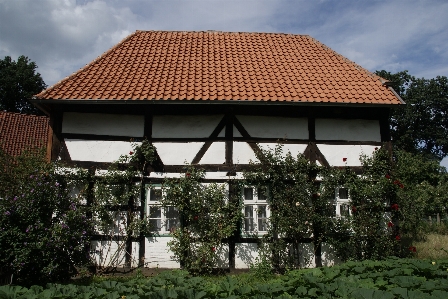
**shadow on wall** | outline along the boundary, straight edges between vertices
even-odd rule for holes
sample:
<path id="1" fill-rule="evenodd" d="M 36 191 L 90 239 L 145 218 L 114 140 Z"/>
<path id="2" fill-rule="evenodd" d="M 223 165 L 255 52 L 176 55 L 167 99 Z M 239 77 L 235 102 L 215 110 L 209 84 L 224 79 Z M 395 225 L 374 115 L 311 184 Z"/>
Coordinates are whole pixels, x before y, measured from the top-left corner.
<path id="1" fill-rule="evenodd" d="M 237 243 L 235 247 L 235 267 L 238 269 L 248 269 L 254 263 L 256 258 L 259 256 L 258 251 L 258 245 L 255 243 Z"/>
<path id="2" fill-rule="evenodd" d="M 337 256 L 334 247 L 330 244 L 326 243 L 322 243 L 322 266 L 331 266 L 339 264 L 343 263 L 342 262 Z"/>
<path id="3" fill-rule="evenodd" d="M 216 253 L 217 255 L 216 267 L 224 269 L 229 267 L 229 246 L 226 244 L 222 244 L 222 246 L 218 249 Z"/>
<path id="4" fill-rule="evenodd" d="M 310 268 L 315 267 L 315 260 L 314 247 L 312 243 L 300 243 L 298 246 L 298 255 L 300 268 Z"/>

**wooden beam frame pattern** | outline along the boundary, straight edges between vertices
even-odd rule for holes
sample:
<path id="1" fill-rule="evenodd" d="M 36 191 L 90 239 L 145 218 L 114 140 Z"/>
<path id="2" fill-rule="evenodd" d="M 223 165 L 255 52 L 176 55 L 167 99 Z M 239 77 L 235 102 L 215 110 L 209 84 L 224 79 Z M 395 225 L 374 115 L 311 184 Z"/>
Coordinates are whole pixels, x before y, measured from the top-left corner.
<path id="1" fill-rule="evenodd" d="M 236 117 L 232 114 L 228 113 L 226 116 L 225 140 L 225 162 L 227 166 L 233 165 L 233 124 L 236 119 Z"/>
<path id="2" fill-rule="evenodd" d="M 52 144 L 51 153 L 51 161 L 56 161 L 59 157 L 60 152 L 63 139 L 62 133 L 62 113 L 58 111 L 55 111 L 55 113 L 51 114 L 50 121 L 51 130 L 53 134 L 52 133 L 51 140 L 52 138 L 51 146 Z"/>
<path id="3" fill-rule="evenodd" d="M 65 139 L 62 139 L 61 143 L 61 147 L 59 157 L 64 161 L 72 161 L 71 157 L 65 142 Z"/>
<path id="4" fill-rule="evenodd" d="M 199 162 L 202 158 L 213 142 L 214 141 L 206 141 L 202 147 L 195 156 L 192 161 L 191 164 L 198 164 Z M 216 138 L 227 124 L 227 120 L 225 115 L 218 124 L 216 128 L 214 129 L 209 138 L 210 139 Z"/>
<path id="5" fill-rule="evenodd" d="M 234 118 L 234 125 L 243 137 L 243 138 L 250 139 L 251 139 L 251 136 L 249 134 L 238 119 L 235 116 Z M 254 152 L 257 157 L 260 161 L 263 161 L 264 159 L 262 152 L 257 143 L 252 141 L 253 142 L 247 141 L 248 144 Z"/>

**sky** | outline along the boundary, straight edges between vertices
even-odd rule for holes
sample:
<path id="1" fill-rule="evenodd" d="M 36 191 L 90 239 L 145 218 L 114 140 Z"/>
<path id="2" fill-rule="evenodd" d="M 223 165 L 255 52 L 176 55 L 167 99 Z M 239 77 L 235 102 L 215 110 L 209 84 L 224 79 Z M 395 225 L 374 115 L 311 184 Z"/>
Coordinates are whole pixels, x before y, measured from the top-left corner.
<path id="1" fill-rule="evenodd" d="M 272 32 L 310 35 L 342 55 L 371 71 L 383 69 L 392 73 L 407 70 L 416 77 L 434 78 L 438 76 L 448 76 L 448 1 L 444 0 L 293 0 L 190 0 L 0 0 L 0 59 L 10 55 L 15 60 L 23 54 L 36 63 L 44 81 L 50 86 L 84 66 L 136 30 L 203 31 L 209 30 L 245 32 Z M 448 168 L 448 158 L 442 162 Z"/>

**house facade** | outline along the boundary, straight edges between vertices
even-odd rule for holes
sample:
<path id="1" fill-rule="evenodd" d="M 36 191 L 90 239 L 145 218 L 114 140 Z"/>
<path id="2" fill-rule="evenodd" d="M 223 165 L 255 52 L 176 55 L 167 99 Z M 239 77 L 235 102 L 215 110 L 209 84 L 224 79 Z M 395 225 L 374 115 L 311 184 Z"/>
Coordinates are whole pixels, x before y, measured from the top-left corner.
<path id="1" fill-rule="evenodd" d="M 95 170 L 104 169 L 120 156 L 132 150 L 130 140 L 138 141 L 147 138 L 157 150 L 158 166 L 151 169 L 145 180 L 155 186 L 165 177 L 177 177 L 187 162 L 206 170 L 205 182 L 227 183 L 229 178 L 238 177 L 251 161 L 258 161 L 257 154 L 262 150 L 273 148 L 281 141 L 285 151 L 295 155 L 301 153 L 312 162 L 328 167 L 350 167 L 362 173 L 359 155 L 372 155 L 375 148 L 384 147 L 391 149 L 388 118 L 390 109 L 405 104 L 386 81 L 345 58 L 309 36 L 303 35 L 258 33 L 137 31 L 77 72 L 59 82 L 36 96 L 33 103 L 49 115 L 52 135 L 50 147 L 52 160 L 62 160 L 67 164 Z M 159 227 L 159 237 L 146 237 L 130 241 L 126 248 L 134 261 L 143 261 L 146 267 L 175 268 L 179 266 L 167 249 L 167 242 L 171 239 L 168 226 Z M 222 252 L 222 267 L 247 268 L 257 255 L 257 242 L 241 233 Z M 268 205 L 266 199 L 249 190 L 243 190 L 246 203 L 244 229 L 251 232 L 250 223 L 260 223 L 257 230 L 263 232 L 262 223 L 269 218 L 269 208 L 263 214 L 249 210 L 255 206 L 261 210 Z M 311 258 L 301 260 L 304 267 L 331 263 L 335 261 L 330 249 L 324 244 L 317 251 L 312 244 L 304 242 L 302 248 Z M 162 222 L 169 219 L 169 211 L 158 216 L 148 215 L 151 205 L 157 205 L 156 193 L 149 190 L 141 197 L 141 216 L 157 219 Z M 97 259 L 106 258 L 99 249 L 111 244 L 106 238 L 99 237 L 92 244 L 98 254 Z M 109 249 L 116 250 L 120 247 L 118 242 Z M 340 200 L 345 200 L 343 191 Z"/>

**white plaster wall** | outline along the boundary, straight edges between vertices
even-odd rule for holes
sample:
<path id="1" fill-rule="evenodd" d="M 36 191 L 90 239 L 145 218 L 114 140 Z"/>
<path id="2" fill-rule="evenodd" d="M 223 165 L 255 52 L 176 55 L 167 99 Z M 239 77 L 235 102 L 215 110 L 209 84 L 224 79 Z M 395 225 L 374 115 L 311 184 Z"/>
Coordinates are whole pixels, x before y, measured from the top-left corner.
<path id="1" fill-rule="evenodd" d="M 277 138 L 294 139 L 308 139 L 309 135 L 308 130 L 308 122 L 307 118 L 295 118 L 281 117 L 259 116 L 238 115 L 236 116 L 251 137 Z"/>
<path id="2" fill-rule="evenodd" d="M 358 141 L 381 141 L 379 120 L 350 119 L 316 119 L 315 130 L 316 140 L 335 140 Z"/>
<path id="3" fill-rule="evenodd" d="M 361 163 L 359 159 L 361 155 L 371 156 L 377 146 L 365 145 L 336 145 L 318 144 L 317 146 L 328 162 L 332 166 L 361 166 Z M 345 157 L 347 161 L 343 161 Z"/>
<path id="4" fill-rule="evenodd" d="M 103 135 L 120 136 L 143 137 L 144 133 L 144 116 L 136 115 L 107 114 L 95 113 L 84 113 L 66 112 L 63 114 L 62 133 L 73 133 L 86 134 Z"/>
<path id="5" fill-rule="evenodd" d="M 224 115 L 191 115 L 165 115 L 161 116 L 153 116 L 152 133 L 152 138 L 204 138 L 209 137 Z"/>
<path id="6" fill-rule="evenodd" d="M 223 246 L 217 250 L 219 251 L 216 252 L 217 256 L 217 260 L 216 267 L 221 268 L 229 268 L 229 245 L 227 244 L 223 244 Z"/>
<path id="7" fill-rule="evenodd" d="M 289 151 L 293 157 L 297 157 L 298 154 L 303 154 L 307 146 L 307 144 L 283 144 L 282 147 L 282 157 L 286 157 L 286 156 Z M 275 149 L 277 145 L 277 143 L 259 143 L 259 146 L 262 150 L 269 151 L 273 152 Z"/>
<path id="8" fill-rule="evenodd" d="M 155 238 L 151 237 L 145 239 L 145 256 L 144 258 L 145 266 L 149 268 L 180 268 L 180 264 L 174 260 L 174 254 L 170 252 L 167 243 L 173 238 L 169 237 L 159 237 Z M 91 255 L 96 264 L 103 267 L 112 266 L 124 266 L 125 262 L 125 245 L 124 241 L 117 242 L 115 241 L 91 241 Z M 235 269 L 249 269 L 251 264 L 255 263 L 257 257 L 259 257 L 257 244 L 253 243 L 235 243 Z M 310 268 L 315 267 L 315 257 L 312 243 L 303 243 L 299 245 L 299 259 L 300 267 L 305 268 Z M 337 257 L 333 248 L 330 244 L 322 243 L 322 266 L 330 266 L 340 264 L 341 260 Z M 225 245 L 217 252 L 218 256 L 217 267 L 228 268 L 229 264 L 229 245 Z M 132 242 L 131 262 L 132 266 L 137 268 L 139 260 L 139 242 Z"/>
<path id="9" fill-rule="evenodd" d="M 91 255 L 93 259 L 97 265 L 102 267 L 113 266 L 124 266 L 125 262 L 125 242 L 123 241 L 115 242 L 117 241 L 91 241 Z"/>
<path id="10" fill-rule="evenodd" d="M 259 256 L 258 251 L 258 245 L 255 243 L 236 243 L 235 246 L 235 268 L 238 269 L 249 269 L 250 265 L 254 263 L 256 258 Z"/>
<path id="11" fill-rule="evenodd" d="M 249 164 L 250 161 L 255 162 L 259 162 L 254 152 L 247 142 L 233 142 L 233 163 L 236 164 Z"/>
<path id="12" fill-rule="evenodd" d="M 299 257 L 300 267 L 305 268 L 311 268 L 315 267 L 315 260 L 314 247 L 313 243 L 303 243 L 299 244 Z"/>
<path id="13" fill-rule="evenodd" d="M 167 243 L 173 239 L 170 237 L 150 237 L 145 239 L 145 266 L 151 268 L 180 268 L 180 264 L 173 259 L 174 254 L 169 250 Z"/>
<path id="14" fill-rule="evenodd" d="M 107 141 L 89 140 L 69 139 L 65 139 L 65 143 L 70 156 L 73 161 L 85 161 L 108 162 L 113 162 L 117 160 L 122 155 L 128 155 L 130 151 L 133 151 L 132 144 L 133 143 L 121 141 Z"/>
<path id="15" fill-rule="evenodd" d="M 131 267 L 138 267 L 139 263 L 139 255 L 140 243 L 138 242 L 132 242 L 131 259 Z"/>
<path id="16" fill-rule="evenodd" d="M 97 265 L 105 267 L 110 266 L 125 266 L 125 242 L 121 241 L 120 242 L 110 241 L 91 241 L 91 250 L 92 256 Z M 132 242 L 131 261 L 131 267 L 137 267 L 139 260 L 139 250 L 140 244 L 137 242 Z"/>
<path id="17" fill-rule="evenodd" d="M 95 225 L 94 229 L 97 234 L 103 235 L 116 236 L 121 235 L 121 236 L 125 235 L 126 222 L 127 216 L 127 212 L 125 211 L 113 211 L 115 212 L 110 212 L 112 216 L 113 220 L 113 222 L 110 226 L 106 227 L 101 227 L 97 225 Z M 96 221 L 98 220 L 97 216 L 94 216 Z"/>
<path id="18" fill-rule="evenodd" d="M 225 163 L 225 142 L 213 142 L 200 161 L 199 164 L 221 164 Z"/>
<path id="19" fill-rule="evenodd" d="M 338 258 L 334 249 L 332 245 L 324 242 L 323 244 L 322 242 L 322 249 L 321 254 L 322 262 L 322 266 L 331 266 L 336 265 L 342 263 L 342 261 Z"/>
<path id="20" fill-rule="evenodd" d="M 157 151 L 164 165 L 183 165 L 186 163 L 191 163 L 194 158 L 199 151 L 202 147 L 204 143 L 202 142 L 154 142 L 153 144 Z"/>
<path id="21" fill-rule="evenodd" d="M 241 133 L 238 130 L 234 125 L 233 127 L 233 137 L 242 137 Z M 225 128 L 223 128 L 223 130 L 219 133 L 218 137 L 225 137 Z"/>

